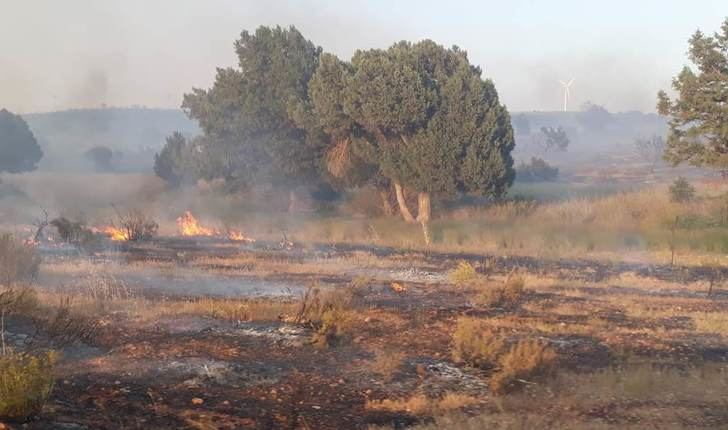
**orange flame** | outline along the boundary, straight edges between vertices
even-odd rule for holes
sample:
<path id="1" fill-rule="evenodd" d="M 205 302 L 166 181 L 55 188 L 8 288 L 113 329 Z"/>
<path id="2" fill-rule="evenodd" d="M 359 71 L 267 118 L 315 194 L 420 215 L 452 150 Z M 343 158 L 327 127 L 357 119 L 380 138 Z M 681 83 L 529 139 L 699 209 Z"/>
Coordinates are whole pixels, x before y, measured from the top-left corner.
<path id="1" fill-rule="evenodd" d="M 183 236 L 212 236 L 218 234 L 215 229 L 208 228 L 201 226 L 196 218 L 192 215 L 190 211 L 185 211 L 183 215 L 176 220 L 179 232 Z"/>
<path id="2" fill-rule="evenodd" d="M 114 226 L 107 226 L 102 229 L 102 232 L 108 236 L 112 241 L 125 241 L 129 240 L 127 232 L 123 230 L 119 229 Z"/>
<path id="3" fill-rule="evenodd" d="M 251 238 L 244 236 L 241 231 L 232 229 L 231 228 L 228 232 L 228 239 L 232 241 L 250 243 L 255 242 L 255 240 Z"/>

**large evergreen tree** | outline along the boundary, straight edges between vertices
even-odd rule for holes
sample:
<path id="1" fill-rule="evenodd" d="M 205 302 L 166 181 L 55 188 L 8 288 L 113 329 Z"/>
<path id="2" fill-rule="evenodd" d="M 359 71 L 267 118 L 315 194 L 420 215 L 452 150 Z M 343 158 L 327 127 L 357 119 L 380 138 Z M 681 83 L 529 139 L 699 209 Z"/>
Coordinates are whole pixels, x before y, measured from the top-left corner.
<path id="1" fill-rule="evenodd" d="M 43 153 L 27 123 L 23 118 L 10 112 L 3 108 L 0 112 L 0 172 L 18 173 L 35 170 L 39 161 L 42 157 Z"/>
<path id="2" fill-rule="evenodd" d="M 687 162 L 693 165 L 728 169 L 728 19 L 721 25 L 721 30 L 710 37 L 698 30 L 689 40 L 689 57 L 695 68 L 686 67 L 673 79 L 672 86 L 677 95 L 672 101 L 664 91 L 659 91 L 657 108 L 660 114 L 669 117 L 669 133 L 665 155 L 666 160 L 675 164 Z"/>
<path id="3" fill-rule="evenodd" d="M 321 155 L 321 135 L 315 130 L 305 130 L 292 120 L 291 111 L 307 104 L 308 82 L 316 69 L 321 49 L 306 39 L 293 27 L 287 29 L 259 27 L 254 34 L 244 31 L 234 45 L 239 61 L 239 69 L 219 69 L 213 86 L 208 90 L 195 89 L 184 96 L 183 107 L 190 117 L 197 119 L 209 140 L 210 150 L 225 154 L 233 169 L 223 173 L 232 178 L 249 183 L 263 181 L 281 185 L 291 185 L 316 179 Z"/>
<path id="4" fill-rule="evenodd" d="M 510 154 L 514 144 L 509 115 L 499 101 L 492 82 L 481 79 L 481 70 L 469 64 L 466 53 L 456 48 L 446 49 L 430 40 L 413 44 L 401 42 L 386 50 L 357 51 L 349 64 L 325 55 L 310 87 L 310 97 L 320 125 L 331 137 L 330 146 L 339 154 L 341 145 L 348 145 L 353 155 L 376 167 L 376 176 L 393 182 L 401 214 L 412 223 L 415 219 L 407 205 L 403 189 L 417 191 L 419 204 L 418 220 L 424 224 L 429 221 L 431 197 L 449 198 L 461 193 L 496 196 L 502 195 L 514 179 L 513 161 Z"/>

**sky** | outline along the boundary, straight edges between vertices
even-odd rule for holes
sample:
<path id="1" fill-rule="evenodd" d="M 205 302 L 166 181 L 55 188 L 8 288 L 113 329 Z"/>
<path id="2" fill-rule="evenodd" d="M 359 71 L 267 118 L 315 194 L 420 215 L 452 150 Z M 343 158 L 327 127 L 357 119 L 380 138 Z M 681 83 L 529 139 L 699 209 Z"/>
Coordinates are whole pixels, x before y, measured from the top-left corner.
<path id="1" fill-rule="evenodd" d="M 233 44 L 243 30 L 252 30 L 261 25 L 296 26 L 309 40 L 344 59 L 349 59 L 356 49 L 384 48 L 399 40 L 431 39 L 445 46 L 457 45 L 467 51 L 471 62 L 483 68 L 484 76 L 493 80 L 501 98 L 511 111 L 561 110 L 564 96 L 559 81 L 574 79 L 568 110 L 576 110 L 587 101 L 600 104 L 612 111 L 654 111 L 657 90 L 669 88 L 672 77 L 686 64 L 687 39 L 699 28 L 708 34 L 717 30 L 728 15 L 727 0 L 644 0 L 578 1 L 564 0 L 400 1 L 392 0 L 350 1 L 146 0 L 0 0 L 0 107 L 23 113 L 106 106 L 180 107 L 182 95 L 193 87 L 208 88 L 213 82 L 216 67 L 237 66 Z"/>

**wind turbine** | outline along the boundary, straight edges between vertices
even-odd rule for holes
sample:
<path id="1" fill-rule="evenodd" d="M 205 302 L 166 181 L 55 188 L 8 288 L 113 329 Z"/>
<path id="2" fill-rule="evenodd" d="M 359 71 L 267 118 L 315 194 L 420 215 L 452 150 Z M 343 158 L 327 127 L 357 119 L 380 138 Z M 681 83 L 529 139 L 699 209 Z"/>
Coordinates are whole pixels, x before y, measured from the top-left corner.
<path id="1" fill-rule="evenodd" d="M 570 87 L 573 83 L 574 81 L 574 77 L 567 82 L 561 81 L 562 80 L 559 81 L 562 86 L 564 90 L 564 100 L 563 111 L 567 111 L 567 105 L 570 98 Z"/>

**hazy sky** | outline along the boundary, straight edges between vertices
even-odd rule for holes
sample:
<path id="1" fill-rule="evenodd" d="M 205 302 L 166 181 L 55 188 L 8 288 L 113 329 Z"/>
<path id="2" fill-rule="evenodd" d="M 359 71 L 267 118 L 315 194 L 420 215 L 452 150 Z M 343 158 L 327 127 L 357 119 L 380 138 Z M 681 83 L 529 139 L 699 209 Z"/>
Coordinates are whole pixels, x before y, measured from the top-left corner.
<path id="1" fill-rule="evenodd" d="M 728 0 L 642 0 L 580 1 L 553 0 L 489 1 L 370 1 L 116 0 L 0 0 L 0 106 L 23 113 L 81 107 L 144 105 L 151 107 L 179 107 L 182 93 L 194 86 L 207 88 L 211 84 L 216 67 L 236 65 L 232 44 L 243 29 L 253 30 L 260 25 L 295 25 L 305 36 L 328 51 L 348 60 L 356 48 L 385 47 L 396 41 L 429 38 L 447 46 L 455 44 L 468 51 L 472 62 L 483 67 L 485 76 L 493 78 L 500 95 L 510 110 L 557 110 L 562 105 L 559 81 L 574 78 L 570 108 L 576 109 L 587 99 L 614 111 L 633 110 L 654 111 L 656 91 L 669 86 L 670 79 L 686 62 L 687 39 L 697 28 L 713 33 L 728 14 Z"/>

